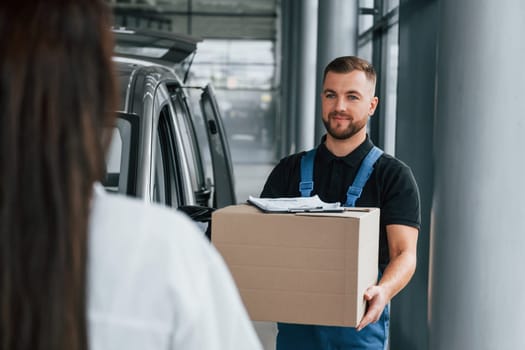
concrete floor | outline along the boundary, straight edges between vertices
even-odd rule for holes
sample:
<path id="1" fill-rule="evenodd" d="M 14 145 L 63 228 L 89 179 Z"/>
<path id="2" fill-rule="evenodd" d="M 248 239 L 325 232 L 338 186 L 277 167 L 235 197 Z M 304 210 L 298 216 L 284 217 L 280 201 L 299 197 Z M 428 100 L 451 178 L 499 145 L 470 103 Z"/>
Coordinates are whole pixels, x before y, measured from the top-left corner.
<path id="1" fill-rule="evenodd" d="M 272 322 L 263 322 L 253 321 L 254 327 L 265 350 L 275 350 L 275 341 L 277 333 L 277 328 L 276 323 Z"/>

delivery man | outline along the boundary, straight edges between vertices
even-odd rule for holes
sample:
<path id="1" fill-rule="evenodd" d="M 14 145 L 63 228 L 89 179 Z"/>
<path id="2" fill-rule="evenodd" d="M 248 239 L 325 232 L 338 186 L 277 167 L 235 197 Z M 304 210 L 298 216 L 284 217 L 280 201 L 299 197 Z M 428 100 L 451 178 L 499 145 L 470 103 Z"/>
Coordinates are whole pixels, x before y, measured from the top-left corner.
<path id="1" fill-rule="evenodd" d="M 420 226 L 420 211 L 418 187 L 410 168 L 401 161 L 375 147 L 365 131 L 367 123 L 377 107 L 378 99 L 375 95 L 376 74 L 373 66 L 364 60 L 353 56 L 335 58 L 324 70 L 322 97 L 322 119 L 327 132 L 316 149 L 306 152 L 301 152 L 282 159 L 269 176 L 260 197 L 292 197 L 318 195 L 324 202 L 342 202 L 347 206 L 370 207 L 380 207 L 379 268 L 378 283 L 367 288 L 364 297 L 368 305 L 366 313 L 356 328 L 278 323 L 277 350 L 364 349 L 386 349 L 388 341 L 389 315 L 389 301 L 408 283 L 415 271 L 417 239 Z"/>

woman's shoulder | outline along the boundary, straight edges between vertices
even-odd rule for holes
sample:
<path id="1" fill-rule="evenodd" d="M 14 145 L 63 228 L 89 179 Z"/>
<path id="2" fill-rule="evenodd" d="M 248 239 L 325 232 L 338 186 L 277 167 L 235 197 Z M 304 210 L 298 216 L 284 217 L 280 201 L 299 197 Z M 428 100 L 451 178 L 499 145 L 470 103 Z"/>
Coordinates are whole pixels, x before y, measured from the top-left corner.
<path id="1" fill-rule="evenodd" d="M 121 262 L 134 260 L 143 264 L 171 270 L 176 269 L 180 266 L 192 265 L 196 260 L 209 261 L 211 252 L 209 241 L 205 237 L 204 232 L 188 217 L 175 209 L 149 203 L 136 199 L 119 195 L 104 193 L 98 193 L 94 198 L 90 217 L 89 240 L 90 256 L 96 256 L 96 261 L 104 261 L 120 265 L 124 269 L 128 268 Z M 103 266 L 93 263 L 98 267 Z"/>
<path id="2" fill-rule="evenodd" d="M 167 235 L 171 237 L 175 236 L 179 239 L 183 239 L 187 231 L 193 233 L 198 230 L 196 224 L 189 219 L 186 215 L 172 208 L 150 203 L 134 198 L 113 194 L 99 192 L 95 197 L 93 202 L 91 222 L 93 227 L 101 230 L 110 229 L 113 233 L 124 231 L 128 233 L 133 232 L 137 234 L 147 233 L 149 235 Z"/>

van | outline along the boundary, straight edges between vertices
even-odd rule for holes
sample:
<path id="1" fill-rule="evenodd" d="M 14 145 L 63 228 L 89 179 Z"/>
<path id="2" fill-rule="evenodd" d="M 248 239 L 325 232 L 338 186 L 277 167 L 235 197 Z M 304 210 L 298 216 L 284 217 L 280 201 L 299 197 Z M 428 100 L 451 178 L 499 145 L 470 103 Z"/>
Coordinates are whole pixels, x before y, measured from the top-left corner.
<path id="1" fill-rule="evenodd" d="M 219 208 L 236 203 L 231 156 L 229 146 L 212 86 L 190 87 L 201 91 L 199 104 L 202 111 L 201 121 L 193 111 L 184 81 L 187 76 L 199 40 L 191 37 L 151 31 L 116 28 L 114 32 L 116 40 L 114 60 L 120 94 L 120 103 L 117 113 L 117 119 L 112 131 L 112 141 L 106 158 L 106 174 L 103 184 L 107 190 L 176 208 L 185 212 L 197 221 L 208 222 L 214 208 Z M 206 167 L 204 163 L 205 156 L 207 151 L 212 167 Z M 207 140 L 199 139 L 198 134 L 207 134 Z M 204 132 L 199 133 L 197 127 L 205 128 Z M 206 168 L 212 169 L 207 173 Z"/>

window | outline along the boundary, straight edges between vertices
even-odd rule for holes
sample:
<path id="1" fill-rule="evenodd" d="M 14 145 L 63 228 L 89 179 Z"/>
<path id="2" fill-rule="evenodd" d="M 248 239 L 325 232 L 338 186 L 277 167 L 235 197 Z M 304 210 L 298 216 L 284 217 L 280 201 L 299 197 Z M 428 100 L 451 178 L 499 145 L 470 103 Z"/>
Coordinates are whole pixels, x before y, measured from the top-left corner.
<path id="1" fill-rule="evenodd" d="M 167 152 L 160 140 L 160 137 L 156 137 L 155 153 L 153 191 L 152 198 L 154 202 L 166 205 L 171 205 L 171 200 L 170 195 L 168 191 L 170 178 L 169 175 L 168 165 L 165 161 L 167 156 Z"/>
<path id="2" fill-rule="evenodd" d="M 372 62 L 378 74 L 376 93 L 379 97 L 380 103 L 376 111 L 376 115 L 371 119 L 369 133 L 373 141 L 389 153 L 395 155 L 395 141 L 397 98 L 397 85 L 399 30 L 398 16 L 399 6 L 399 0 L 360 0 L 358 55 Z"/>
<path id="3" fill-rule="evenodd" d="M 191 119 L 190 114 L 184 93 L 179 87 L 171 86 L 169 89 L 174 110 L 175 122 L 178 126 L 184 151 L 189 163 L 190 178 L 196 199 L 198 205 L 209 206 L 210 191 L 207 185 L 206 175 L 204 170 L 201 149 L 201 141 L 204 147 L 208 146 L 206 137 L 197 138 L 196 127 L 197 122 Z"/>
<path id="4" fill-rule="evenodd" d="M 182 186 L 179 175 L 177 158 L 175 148 L 173 130 L 170 123 L 170 115 L 168 106 L 165 106 L 160 113 L 157 130 L 157 136 L 155 142 L 154 167 L 153 169 L 154 173 L 152 185 L 152 201 L 169 206 L 177 207 L 186 203 L 183 192 Z"/>
<path id="5" fill-rule="evenodd" d="M 274 40 L 228 40 L 208 39 L 199 44 L 198 50 L 192 68 L 189 85 L 205 86 L 207 82 L 212 82 L 215 91 L 225 128 L 228 132 L 228 142 L 231 148 L 232 156 L 238 163 L 261 162 L 273 161 L 274 156 L 276 115 L 277 115 L 278 85 L 276 81 L 277 72 L 275 54 L 276 47 Z M 199 106 L 193 105 L 193 111 L 199 113 Z M 194 95 L 197 91 L 189 91 Z M 198 101 L 196 97 L 191 101 Z"/>
<path id="6" fill-rule="evenodd" d="M 119 192 L 119 181 L 121 172 L 122 158 L 122 137 L 120 133 L 118 128 L 114 128 L 111 132 L 112 132 L 112 136 L 110 146 L 107 153 L 106 158 L 106 173 L 105 177 L 104 184 L 107 190 L 113 192 Z"/>
<path id="7" fill-rule="evenodd" d="M 132 195 L 135 193 L 135 187 L 138 135 L 138 116 L 130 114 L 118 113 L 115 126 L 107 129 L 111 134 L 111 141 L 106 156 L 106 173 L 102 183 L 108 191 Z"/>

